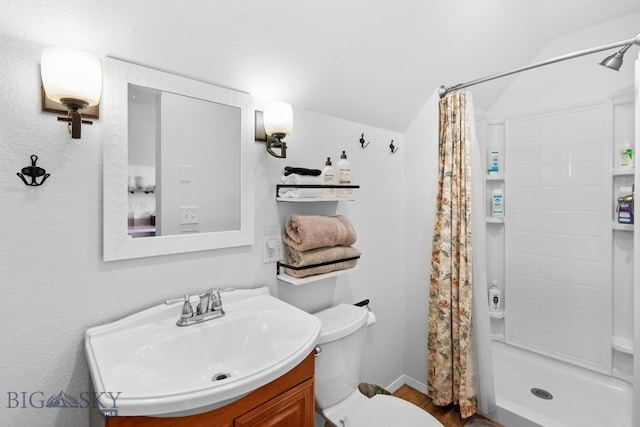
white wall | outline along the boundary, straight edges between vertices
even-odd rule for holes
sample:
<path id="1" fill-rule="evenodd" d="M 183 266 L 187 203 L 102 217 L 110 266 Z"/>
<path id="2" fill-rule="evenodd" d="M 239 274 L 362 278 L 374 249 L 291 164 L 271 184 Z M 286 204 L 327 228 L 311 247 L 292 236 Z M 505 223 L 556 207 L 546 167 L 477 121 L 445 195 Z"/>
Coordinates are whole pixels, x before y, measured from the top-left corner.
<path id="1" fill-rule="evenodd" d="M 404 302 L 407 315 L 404 323 L 405 333 L 404 372 L 411 380 L 411 385 L 422 391 L 426 391 L 427 366 L 426 362 L 427 344 L 428 289 L 432 246 L 432 235 L 438 176 L 438 131 L 439 127 L 438 110 L 439 97 L 435 92 L 405 133 L 406 147 L 404 176 L 405 182 L 404 253 L 406 282 Z"/>
<path id="2" fill-rule="evenodd" d="M 633 60 L 637 46 L 630 49 L 624 64 L 618 72 L 596 65 L 603 59 L 616 51 L 616 49 L 586 56 L 528 71 L 519 75 L 487 112 L 490 117 L 500 118 L 516 114 L 560 107 L 570 104 L 578 104 L 617 96 L 628 91 L 633 87 L 634 75 Z M 609 22 L 556 40 L 548 44 L 531 63 L 552 58 L 569 53 L 634 37 L 638 32 L 638 22 L 640 22 L 640 12 L 621 19 Z M 527 64 L 514 64 L 518 66 Z"/>
<path id="3" fill-rule="evenodd" d="M 43 393 L 45 399 L 62 390 L 73 395 L 89 390 L 90 380 L 83 348 L 83 332 L 89 327 L 108 322 L 170 297 L 212 286 L 236 285 L 240 287 L 269 286 L 273 293 L 301 305 L 325 305 L 341 301 L 353 302 L 369 297 L 379 320 L 370 330 L 362 378 L 386 386 L 402 374 L 404 311 L 403 206 L 404 164 L 408 150 L 401 134 L 305 111 L 294 110 L 294 133 L 289 139 L 290 157 L 282 161 L 268 156 L 262 143 L 256 143 L 256 244 L 252 246 L 106 263 L 102 261 L 102 121 L 83 127 L 83 139 L 72 142 L 63 123 L 57 122 L 54 115 L 40 112 L 39 56 L 43 46 L 0 34 L 0 95 L 9 107 L 0 116 L 0 222 L 2 230 L 0 249 L 0 281 L 2 285 L 0 317 L 0 398 L 0 426 L 87 426 L 90 414 L 84 409 L 36 409 L 29 406 L 14 408 L 8 402 L 8 392 Z M 326 156 L 336 157 L 345 148 L 352 166 L 354 181 L 363 187 L 356 191 L 356 201 L 321 207 L 320 211 L 348 214 L 359 235 L 357 246 L 363 251 L 360 271 L 297 290 L 276 282 L 274 264 L 261 264 L 261 241 L 265 229 L 278 228 L 293 207 L 275 203 L 275 185 L 285 164 L 321 168 Z M 29 164 L 32 153 L 39 156 L 38 164 L 52 175 L 42 187 L 27 188 L 14 173 Z M 358 142 L 361 132 L 373 143 L 362 151 Z M 401 151 L 392 156 L 387 147 L 392 138 Z"/>

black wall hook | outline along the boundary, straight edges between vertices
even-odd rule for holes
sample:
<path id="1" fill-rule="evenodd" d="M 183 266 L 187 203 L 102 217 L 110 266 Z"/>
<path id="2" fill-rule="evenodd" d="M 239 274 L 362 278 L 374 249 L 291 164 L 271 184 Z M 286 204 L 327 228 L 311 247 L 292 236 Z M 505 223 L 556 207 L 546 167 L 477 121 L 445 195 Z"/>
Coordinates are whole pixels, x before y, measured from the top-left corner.
<path id="1" fill-rule="evenodd" d="M 35 155 L 31 155 L 31 166 L 26 167 L 22 168 L 21 173 L 19 171 L 17 174 L 27 186 L 39 186 L 43 184 L 50 175 L 51 174 L 46 173 L 46 170 L 35 165 L 39 157 Z M 31 183 L 28 183 L 26 179 L 25 180 L 25 175 L 31 177 Z M 43 178 L 38 184 L 36 178 L 41 177 Z"/>
<path id="2" fill-rule="evenodd" d="M 364 133 L 362 133 L 361 138 L 359 140 L 360 143 L 362 148 L 366 148 L 369 144 L 371 142 L 366 142 L 366 144 L 365 145 Z"/>
<path id="3" fill-rule="evenodd" d="M 393 140 L 391 140 L 391 142 L 389 146 L 390 149 L 392 154 L 396 153 L 399 149 L 400 148 L 396 148 L 393 143 Z"/>

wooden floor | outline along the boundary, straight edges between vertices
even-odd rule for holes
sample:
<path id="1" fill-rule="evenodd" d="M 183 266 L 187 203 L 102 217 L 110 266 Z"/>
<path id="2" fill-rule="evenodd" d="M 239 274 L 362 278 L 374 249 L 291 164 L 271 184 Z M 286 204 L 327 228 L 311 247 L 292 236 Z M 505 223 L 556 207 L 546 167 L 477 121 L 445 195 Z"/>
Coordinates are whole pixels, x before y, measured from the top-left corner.
<path id="1" fill-rule="evenodd" d="M 463 420 L 460 416 L 459 409 L 457 405 L 451 405 L 444 407 L 434 405 L 429 397 L 407 385 L 403 385 L 393 394 L 420 407 L 428 412 L 436 418 L 446 427 L 462 427 L 467 423 L 471 423 L 471 419 L 478 418 L 485 421 L 490 425 L 498 427 L 505 427 L 500 424 L 479 415 L 472 417 L 467 420 Z"/>

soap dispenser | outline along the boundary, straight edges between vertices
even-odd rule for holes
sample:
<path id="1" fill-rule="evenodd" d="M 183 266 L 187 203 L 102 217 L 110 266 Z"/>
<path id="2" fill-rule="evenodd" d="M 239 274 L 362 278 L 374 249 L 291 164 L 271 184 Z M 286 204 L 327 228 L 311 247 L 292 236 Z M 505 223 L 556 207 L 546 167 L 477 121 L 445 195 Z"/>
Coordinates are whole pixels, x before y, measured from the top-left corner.
<path id="1" fill-rule="evenodd" d="M 324 168 L 322 172 L 322 183 L 325 185 L 336 185 L 337 182 L 335 173 L 332 164 L 330 157 L 327 157 Z M 334 188 L 325 188 L 323 192 L 323 197 L 328 198 L 336 198 L 336 193 Z"/>
<path id="2" fill-rule="evenodd" d="M 497 280 L 493 280 L 491 288 L 489 290 L 489 309 L 493 312 L 497 312 L 501 310 L 501 291 L 498 287 Z"/>
<path id="3" fill-rule="evenodd" d="M 346 152 L 343 150 L 339 161 L 337 165 L 338 167 L 338 185 L 351 185 L 351 178 L 350 163 L 348 162 Z M 351 199 L 353 190 L 349 188 L 350 189 L 338 189 L 337 193 L 337 197 L 341 199 Z"/>

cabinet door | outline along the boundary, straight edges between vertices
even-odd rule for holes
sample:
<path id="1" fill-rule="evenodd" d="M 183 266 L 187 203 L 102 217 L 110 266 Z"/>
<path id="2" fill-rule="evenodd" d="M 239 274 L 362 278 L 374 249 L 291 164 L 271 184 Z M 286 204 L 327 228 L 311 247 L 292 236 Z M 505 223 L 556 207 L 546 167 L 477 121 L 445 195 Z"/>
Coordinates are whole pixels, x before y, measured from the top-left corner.
<path id="1" fill-rule="evenodd" d="M 313 379 L 309 379 L 295 387 L 263 404 L 240 417 L 236 418 L 234 426 L 236 427 L 313 427 L 314 423 L 314 408 Z"/>

